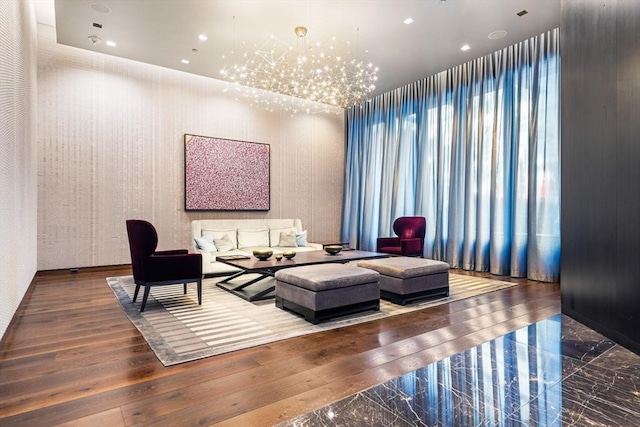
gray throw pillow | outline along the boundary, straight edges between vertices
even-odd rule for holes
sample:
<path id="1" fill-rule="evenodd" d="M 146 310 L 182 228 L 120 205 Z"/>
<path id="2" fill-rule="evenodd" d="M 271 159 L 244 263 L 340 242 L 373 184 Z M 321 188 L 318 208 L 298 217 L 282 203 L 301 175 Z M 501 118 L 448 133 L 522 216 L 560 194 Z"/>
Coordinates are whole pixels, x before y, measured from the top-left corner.
<path id="1" fill-rule="evenodd" d="M 219 250 L 217 251 L 224 252 L 229 251 L 234 249 L 234 244 L 230 237 L 226 234 L 220 238 L 216 239 L 216 238 L 213 239 L 215 247 Z"/>
<path id="2" fill-rule="evenodd" d="M 294 232 L 281 232 L 280 235 L 279 247 L 296 247 L 298 246 L 296 242 L 296 233 Z"/>

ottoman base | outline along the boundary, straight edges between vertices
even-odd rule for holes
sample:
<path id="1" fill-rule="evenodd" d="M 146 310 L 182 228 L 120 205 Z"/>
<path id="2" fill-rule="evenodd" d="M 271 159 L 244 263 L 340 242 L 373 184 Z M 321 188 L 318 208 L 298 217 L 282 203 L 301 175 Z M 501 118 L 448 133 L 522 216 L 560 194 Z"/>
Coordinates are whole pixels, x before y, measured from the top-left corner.
<path id="1" fill-rule="evenodd" d="M 438 296 L 449 296 L 449 287 L 448 272 L 446 273 L 439 273 L 426 276 L 403 279 L 381 275 L 380 282 L 380 289 L 381 297 L 396 304 L 405 305 L 411 302 Z"/>
<path id="2" fill-rule="evenodd" d="M 305 320 L 316 325 L 321 321 L 350 314 L 371 310 L 375 311 L 379 311 L 380 305 L 379 299 L 352 304 L 344 306 L 338 307 L 315 311 L 311 309 L 276 296 L 275 303 L 278 308 L 285 309 L 294 312 L 303 316 Z"/>
<path id="3" fill-rule="evenodd" d="M 382 298 L 393 303 L 400 305 L 405 305 L 414 301 L 430 299 L 431 297 L 440 296 L 449 296 L 449 291 L 448 287 L 446 288 L 442 288 L 419 292 L 407 295 L 403 295 L 385 291 L 383 290 L 380 291 Z"/>

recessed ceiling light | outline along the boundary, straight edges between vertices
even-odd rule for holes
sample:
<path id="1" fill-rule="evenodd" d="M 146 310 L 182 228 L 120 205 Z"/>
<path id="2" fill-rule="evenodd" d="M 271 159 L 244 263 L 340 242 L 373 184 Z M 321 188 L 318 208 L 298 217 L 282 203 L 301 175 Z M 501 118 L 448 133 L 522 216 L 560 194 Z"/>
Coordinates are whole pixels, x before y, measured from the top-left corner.
<path id="1" fill-rule="evenodd" d="M 465 44 L 466 45 L 464 45 L 460 48 L 462 51 L 466 51 L 470 49 L 470 46 Z"/>
<path id="2" fill-rule="evenodd" d="M 106 41 L 106 44 L 111 47 L 115 47 L 116 45 L 116 43 L 112 41 Z"/>
<path id="3" fill-rule="evenodd" d="M 489 39 L 495 40 L 500 39 L 506 36 L 507 34 L 508 33 L 504 30 L 498 30 L 491 32 L 488 36 Z"/>
<path id="4" fill-rule="evenodd" d="M 184 58 L 181 62 L 184 64 L 189 64 L 189 61 L 185 59 Z"/>
<path id="5" fill-rule="evenodd" d="M 101 4 L 95 3 L 94 3 L 90 5 L 90 8 L 94 11 L 98 13 L 105 14 L 109 14 L 111 13 L 111 9 L 108 7 Z"/>
<path id="6" fill-rule="evenodd" d="M 403 23 L 408 25 L 409 24 L 413 23 L 415 21 L 411 18 L 410 17 L 406 18 L 403 22 Z"/>
<path id="7" fill-rule="evenodd" d="M 207 41 L 208 39 L 208 37 L 204 34 L 200 34 L 198 38 L 199 38 L 200 41 Z"/>

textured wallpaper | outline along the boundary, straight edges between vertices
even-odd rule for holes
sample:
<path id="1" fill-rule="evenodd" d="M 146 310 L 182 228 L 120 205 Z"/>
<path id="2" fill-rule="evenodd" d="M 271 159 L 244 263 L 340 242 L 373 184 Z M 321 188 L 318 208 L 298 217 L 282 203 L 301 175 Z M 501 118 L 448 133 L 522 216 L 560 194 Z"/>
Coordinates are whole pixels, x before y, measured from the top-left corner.
<path id="1" fill-rule="evenodd" d="M 12 318 L 36 272 L 37 212 L 36 92 L 36 27 L 35 16 L 30 2 L 14 1 L 0 1 L 0 239 L 0 336 L 3 336 Z"/>
<path id="2" fill-rule="evenodd" d="M 130 263 L 125 226 L 125 219 L 136 218 L 150 220 L 158 229 L 160 248 L 190 248 L 190 221 L 194 219 L 219 218 L 300 218 L 312 241 L 339 238 L 344 168 L 344 119 L 342 114 L 296 115 L 269 112 L 253 108 L 235 100 L 223 82 L 177 71 L 55 44 L 54 28 L 38 25 L 38 270 Z M 271 209 L 267 212 L 185 212 L 184 207 L 184 160 L 183 137 L 184 133 L 271 144 Z"/>

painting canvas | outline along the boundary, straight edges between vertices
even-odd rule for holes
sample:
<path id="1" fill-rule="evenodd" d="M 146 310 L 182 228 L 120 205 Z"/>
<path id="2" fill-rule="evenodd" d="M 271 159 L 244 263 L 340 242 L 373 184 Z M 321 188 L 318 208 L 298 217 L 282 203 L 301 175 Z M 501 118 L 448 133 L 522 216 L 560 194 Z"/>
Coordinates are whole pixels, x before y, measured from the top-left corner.
<path id="1" fill-rule="evenodd" d="M 266 144 L 240 141 L 218 138 L 185 134 L 185 210 L 239 210 L 265 211 L 270 209 L 270 145 Z"/>

